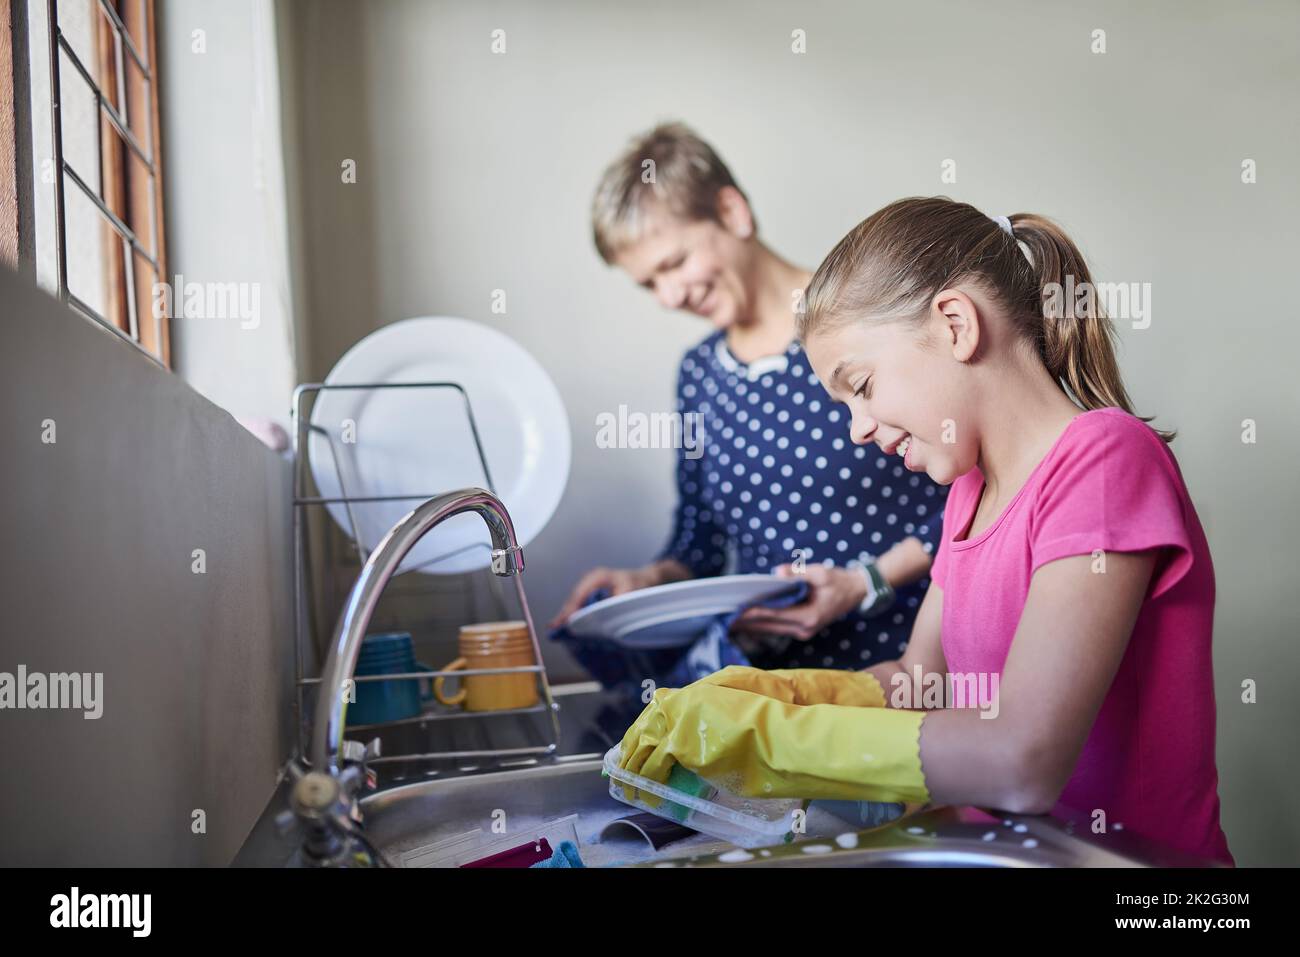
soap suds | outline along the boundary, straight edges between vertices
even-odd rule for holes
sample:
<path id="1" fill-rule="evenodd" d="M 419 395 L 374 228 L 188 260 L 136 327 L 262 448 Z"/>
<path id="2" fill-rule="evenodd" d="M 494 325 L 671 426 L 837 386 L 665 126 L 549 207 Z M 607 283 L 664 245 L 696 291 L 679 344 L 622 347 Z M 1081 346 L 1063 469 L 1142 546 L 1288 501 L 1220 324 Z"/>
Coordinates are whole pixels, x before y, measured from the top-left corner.
<path id="1" fill-rule="evenodd" d="M 748 851 L 737 849 L 720 854 L 718 860 L 725 863 L 740 863 L 750 861 L 754 859 L 754 855 Z"/>

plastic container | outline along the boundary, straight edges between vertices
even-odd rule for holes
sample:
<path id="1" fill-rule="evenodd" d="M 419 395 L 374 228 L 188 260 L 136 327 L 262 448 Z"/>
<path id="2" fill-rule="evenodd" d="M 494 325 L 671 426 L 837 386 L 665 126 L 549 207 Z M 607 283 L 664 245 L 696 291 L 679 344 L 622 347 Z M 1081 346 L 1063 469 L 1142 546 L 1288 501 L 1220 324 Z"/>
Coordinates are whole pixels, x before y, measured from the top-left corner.
<path id="1" fill-rule="evenodd" d="M 757 799 L 744 797 L 719 789 L 712 800 L 705 800 L 619 768 L 620 744 L 605 753 L 603 767 L 609 778 L 609 792 L 616 800 L 682 824 L 702 833 L 744 848 L 764 847 L 792 840 L 793 812 L 807 803 L 797 799 Z M 665 802 L 654 808 L 637 797 L 629 799 L 623 792 L 623 784 L 659 797 L 688 810 L 685 815 L 677 814 Z"/>

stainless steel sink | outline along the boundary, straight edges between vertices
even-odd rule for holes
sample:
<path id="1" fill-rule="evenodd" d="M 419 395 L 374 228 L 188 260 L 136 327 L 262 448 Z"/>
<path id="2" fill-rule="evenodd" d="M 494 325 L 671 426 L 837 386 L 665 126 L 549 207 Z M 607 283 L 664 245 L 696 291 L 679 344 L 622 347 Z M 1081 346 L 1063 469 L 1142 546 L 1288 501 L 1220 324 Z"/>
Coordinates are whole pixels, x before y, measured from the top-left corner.
<path id="1" fill-rule="evenodd" d="M 701 834 L 652 852 L 647 842 L 600 841 L 597 836 L 606 824 L 635 810 L 611 797 L 597 756 L 578 756 L 549 764 L 403 785 L 365 797 L 361 803 L 369 839 L 396 864 L 403 854 L 480 828 L 491 835 L 495 821 L 507 835 L 576 813 L 580 853 L 587 866 L 718 867 L 994 867 L 1133 866 L 1200 863 L 1162 852 L 1124 834 L 1094 835 L 1074 821 L 1047 816 L 1002 816 L 972 808 L 911 808 L 902 818 L 869 830 L 803 835 L 787 845 L 745 851 Z"/>
<path id="2" fill-rule="evenodd" d="M 600 831 L 608 824 L 637 810 L 611 797 L 598 758 L 586 755 L 539 765 L 408 784 L 366 796 L 361 802 L 367 836 L 396 865 L 406 853 L 479 829 L 494 837 L 494 825 L 506 834 L 523 833 L 567 815 L 578 815 L 576 827 L 581 857 L 588 866 L 608 866 L 660 861 L 681 856 L 725 852 L 731 846 L 702 835 L 671 844 L 656 855 L 644 840 L 599 841 Z"/>

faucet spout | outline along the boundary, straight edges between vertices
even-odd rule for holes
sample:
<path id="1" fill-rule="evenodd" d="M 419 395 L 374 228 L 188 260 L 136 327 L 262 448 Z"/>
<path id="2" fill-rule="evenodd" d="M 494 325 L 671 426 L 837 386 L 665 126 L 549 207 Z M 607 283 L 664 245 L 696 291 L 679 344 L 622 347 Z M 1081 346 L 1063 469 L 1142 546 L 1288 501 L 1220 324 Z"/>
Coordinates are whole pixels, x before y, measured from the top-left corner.
<path id="1" fill-rule="evenodd" d="M 523 556 L 508 512 L 495 494 L 480 488 L 468 488 L 440 495 L 421 504 L 398 522 L 374 549 L 349 595 L 336 628 L 321 679 L 312 730 L 311 762 L 313 769 L 337 775 L 346 704 L 346 692 L 355 669 L 361 645 L 381 593 L 408 552 L 425 535 L 448 518 L 470 510 L 479 514 L 488 526 L 492 543 L 492 571 L 501 577 L 513 576 L 524 569 Z"/>

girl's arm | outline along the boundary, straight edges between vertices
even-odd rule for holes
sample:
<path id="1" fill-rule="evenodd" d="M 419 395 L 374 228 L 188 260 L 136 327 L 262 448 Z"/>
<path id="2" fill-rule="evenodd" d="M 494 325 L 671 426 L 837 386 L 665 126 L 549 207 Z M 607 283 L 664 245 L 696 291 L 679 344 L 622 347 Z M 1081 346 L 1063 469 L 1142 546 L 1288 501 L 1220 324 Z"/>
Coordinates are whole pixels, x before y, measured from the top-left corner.
<path id="1" fill-rule="evenodd" d="M 967 708 L 928 712 L 920 731 L 921 764 L 932 801 L 943 804 L 990 806 L 1017 813 L 1046 813 L 1052 809 L 1068 781 L 1125 652 L 1151 578 L 1158 549 L 1108 554 L 1105 573 L 1094 573 L 1090 554 L 1050 561 L 1037 570 L 1001 676 L 995 705 L 987 710 Z"/>
<path id="2" fill-rule="evenodd" d="M 918 665 L 922 677 L 928 674 L 945 674 L 947 669 L 941 643 L 941 629 L 943 605 L 943 591 L 938 585 L 931 583 L 917 612 L 905 652 L 900 659 L 878 663 L 865 670 L 872 674 L 879 682 L 884 692 L 887 706 L 892 706 L 891 700 L 896 690 L 905 682 L 910 691 L 905 700 L 911 702 L 922 702 L 921 687 L 916 681 Z"/>

